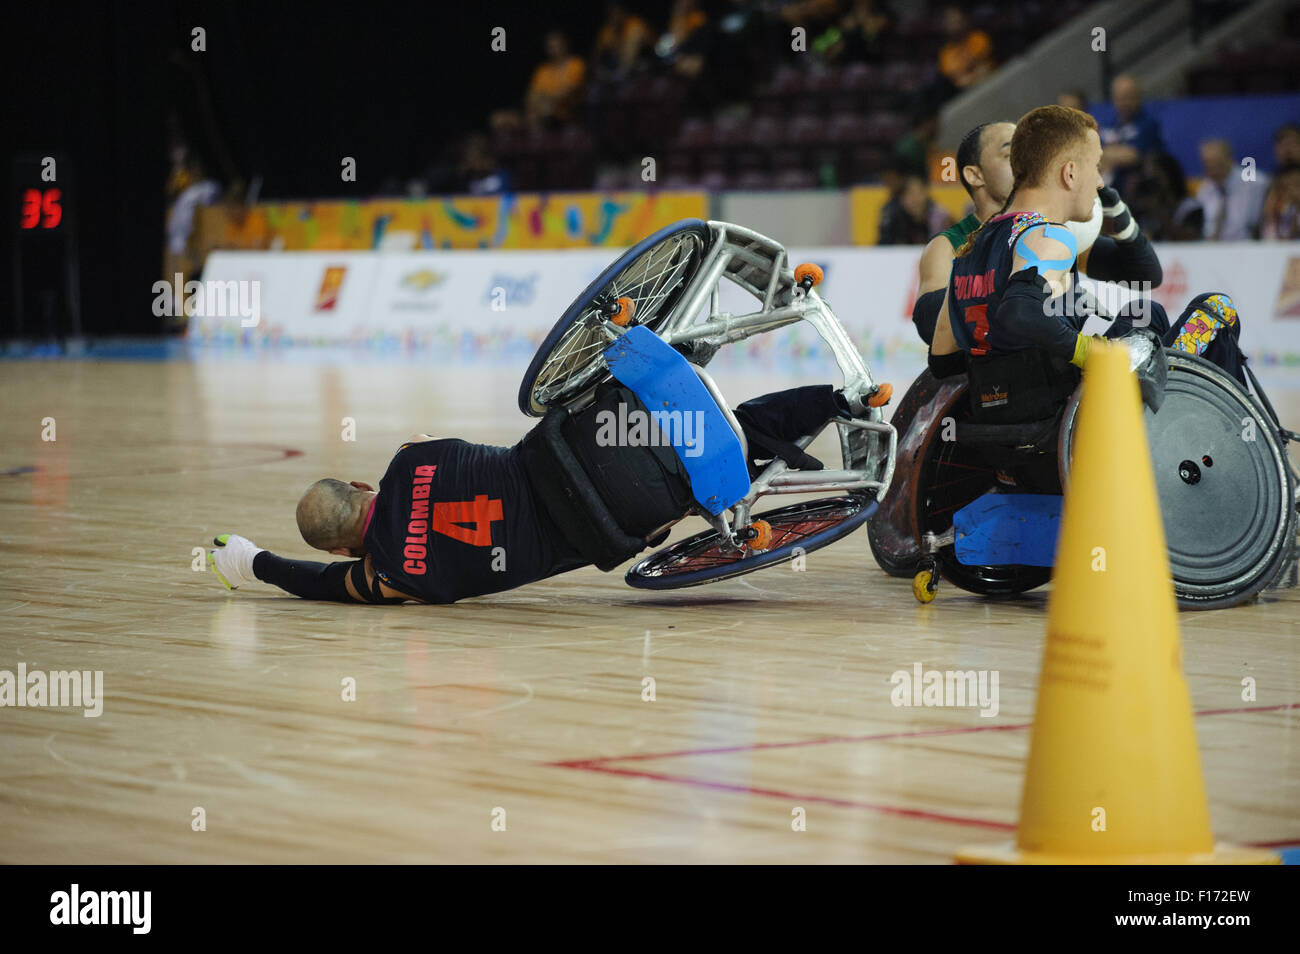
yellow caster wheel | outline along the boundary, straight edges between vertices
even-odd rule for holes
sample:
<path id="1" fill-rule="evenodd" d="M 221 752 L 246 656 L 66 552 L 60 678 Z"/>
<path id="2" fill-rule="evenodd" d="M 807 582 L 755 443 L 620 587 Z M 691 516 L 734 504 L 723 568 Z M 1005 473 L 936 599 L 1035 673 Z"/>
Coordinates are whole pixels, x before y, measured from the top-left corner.
<path id="1" fill-rule="evenodd" d="M 923 604 L 927 604 L 933 601 L 937 593 L 938 581 L 937 571 L 933 568 L 925 568 L 916 573 L 912 582 L 912 589 L 914 597 Z"/>

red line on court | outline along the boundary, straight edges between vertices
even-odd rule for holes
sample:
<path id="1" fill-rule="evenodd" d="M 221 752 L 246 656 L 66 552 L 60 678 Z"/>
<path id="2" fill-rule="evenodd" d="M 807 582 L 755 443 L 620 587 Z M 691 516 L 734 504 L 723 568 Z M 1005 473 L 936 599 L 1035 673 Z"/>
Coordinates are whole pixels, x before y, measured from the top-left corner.
<path id="1" fill-rule="evenodd" d="M 689 776 L 680 776 L 602 766 L 572 766 L 609 774 L 666 781 L 698 788 L 704 788 L 790 800 L 826 804 L 838 807 L 865 809 L 884 814 L 1004 831 L 1015 831 L 1016 825 L 1012 824 L 878 804 L 824 796 L 798 794 L 784 791 L 723 782 Z"/>
<path id="2" fill-rule="evenodd" d="M 691 775 L 674 775 L 617 767 L 613 764 L 657 759 L 832 744 L 870 742 L 994 731 L 1009 731 L 1031 728 L 1032 722 L 1008 725 L 982 725 L 883 733 L 859 736 L 838 736 L 771 743 L 757 743 L 650 753 L 642 753 L 540 763 L 545 766 L 579 770 L 662 781 L 693 787 L 867 810 L 883 814 L 1000 831 L 1014 831 L 1017 825 L 967 816 L 952 815 L 824 796 L 793 793 L 741 784 L 728 783 Z M 1252 713 L 1300 709 L 1300 702 L 1273 705 L 1202 710 L 1193 713 L 1198 716 Z M 1279 847 L 1297 844 L 1297 838 L 1282 841 L 1251 843 L 1258 847 Z"/>

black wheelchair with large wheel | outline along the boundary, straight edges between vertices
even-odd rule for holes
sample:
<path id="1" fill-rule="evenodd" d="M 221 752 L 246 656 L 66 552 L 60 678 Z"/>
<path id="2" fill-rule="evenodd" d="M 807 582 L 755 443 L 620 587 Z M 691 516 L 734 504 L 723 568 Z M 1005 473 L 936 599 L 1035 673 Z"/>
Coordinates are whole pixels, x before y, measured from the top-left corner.
<path id="1" fill-rule="evenodd" d="M 815 264 L 791 267 L 785 249 L 770 238 L 731 223 L 684 220 L 655 233 L 623 254 L 576 299 L 542 342 L 518 391 L 520 411 L 543 420 L 529 440 L 533 471 L 566 538 L 602 570 L 610 569 L 665 539 L 675 518 L 647 530 L 625 498 L 644 492 L 641 479 L 661 489 L 661 475 L 672 474 L 687 488 L 682 513 L 703 517 L 711 526 L 640 560 L 627 571 L 626 583 L 637 588 L 666 589 L 713 582 L 784 562 L 840 539 L 870 518 L 893 476 L 897 434 L 880 411 L 891 395 L 890 385 L 877 383 L 837 318 L 816 290 L 822 272 Z M 827 344 L 841 372 L 851 413 L 827 416 L 791 443 L 802 453 L 829 426 L 837 428 L 842 467 L 800 470 L 778 456 L 754 468 L 746 435 L 705 367 L 721 347 L 801 321 L 809 322 Z M 641 473 L 621 474 L 613 488 L 582 444 L 597 415 L 611 414 L 615 403 L 655 419 L 653 430 L 672 451 L 644 457 Z M 736 315 L 721 310 L 721 282 L 736 284 L 756 302 L 753 312 Z M 753 510 L 759 498 L 776 494 L 830 495 L 759 513 Z M 698 449 L 682 439 L 681 422 L 695 421 L 704 439 Z M 648 499 L 643 511 L 654 512 L 659 504 Z"/>
<path id="2" fill-rule="evenodd" d="M 1297 524 L 1296 476 L 1285 447 L 1295 435 L 1283 428 L 1253 374 L 1249 390 L 1211 361 L 1166 348 L 1164 396 L 1157 412 L 1146 409 L 1146 428 L 1178 605 L 1190 609 L 1222 608 L 1244 602 L 1283 578 L 1295 564 Z M 914 577 L 914 593 L 923 603 L 932 599 L 940 576 L 968 592 L 1009 596 L 1047 583 L 1051 574 L 1050 558 L 1033 563 L 983 562 L 960 553 L 955 531 L 965 510 L 1016 485 L 1025 469 L 1055 470 L 1060 487 L 1067 483 L 1080 393 L 1077 389 L 1060 413 L 1042 422 L 1001 427 L 971 424 L 965 375 L 939 380 L 926 371 L 903 398 L 892 421 L 901 433 L 897 477 L 889 498 L 869 523 L 869 539 L 878 564 L 892 575 Z"/>

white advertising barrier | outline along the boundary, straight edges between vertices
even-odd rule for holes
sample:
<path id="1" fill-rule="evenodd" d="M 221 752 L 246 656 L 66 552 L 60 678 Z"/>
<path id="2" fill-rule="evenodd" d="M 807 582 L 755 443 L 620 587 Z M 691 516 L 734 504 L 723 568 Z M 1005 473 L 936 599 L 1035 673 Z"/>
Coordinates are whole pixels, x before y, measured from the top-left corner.
<path id="1" fill-rule="evenodd" d="M 433 251 L 421 252 L 213 252 L 204 266 L 203 282 L 260 281 L 261 315 L 251 328 L 236 315 L 192 315 L 188 336 L 198 346 L 224 348 L 342 347 L 379 352 L 435 353 L 452 361 L 474 361 L 504 358 L 526 361 L 569 303 L 615 256 L 609 250 L 527 252 Z"/>
<path id="2" fill-rule="evenodd" d="M 508 363 L 521 372 L 548 330 L 585 286 L 618 255 L 614 250 L 548 251 L 292 252 L 214 252 L 207 261 L 203 282 L 259 281 L 261 313 L 254 326 L 237 316 L 193 315 L 190 326 L 190 340 L 201 348 L 336 347 L 387 354 L 424 354 L 436 361 Z M 1196 243 L 1158 246 L 1166 280 L 1152 295 L 1175 320 L 1190 299 L 1201 292 L 1222 291 L 1232 295 L 1243 318 L 1242 346 L 1258 370 L 1300 374 L 1300 243 Z M 916 290 L 919 247 L 791 249 L 791 262 L 813 261 L 826 271 L 821 291 L 877 374 L 911 378 L 924 363 L 924 347 L 911 326 L 910 313 Z M 784 375 L 834 369 L 828 351 L 808 326 L 800 325 L 725 348 L 714 362 L 719 369 L 751 369 Z M 737 314 L 753 305 L 744 293 L 729 285 L 721 307 Z M 1127 290 L 1093 286 L 1102 302 L 1118 306 L 1131 295 Z"/>

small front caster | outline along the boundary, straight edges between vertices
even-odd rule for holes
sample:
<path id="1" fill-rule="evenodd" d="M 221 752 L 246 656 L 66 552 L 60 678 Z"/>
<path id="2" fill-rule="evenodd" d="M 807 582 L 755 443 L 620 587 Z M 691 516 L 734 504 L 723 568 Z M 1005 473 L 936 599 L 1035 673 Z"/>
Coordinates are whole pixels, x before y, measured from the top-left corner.
<path id="1" fill-rule="evenodd" d="M 932 602 L 937 594 L 939 576 L 937 568 L 933 562 L 928 561 L 922 565 L 913 578 L 912 585 L 913 594 L 917 601 L 924 604 Z"/>

